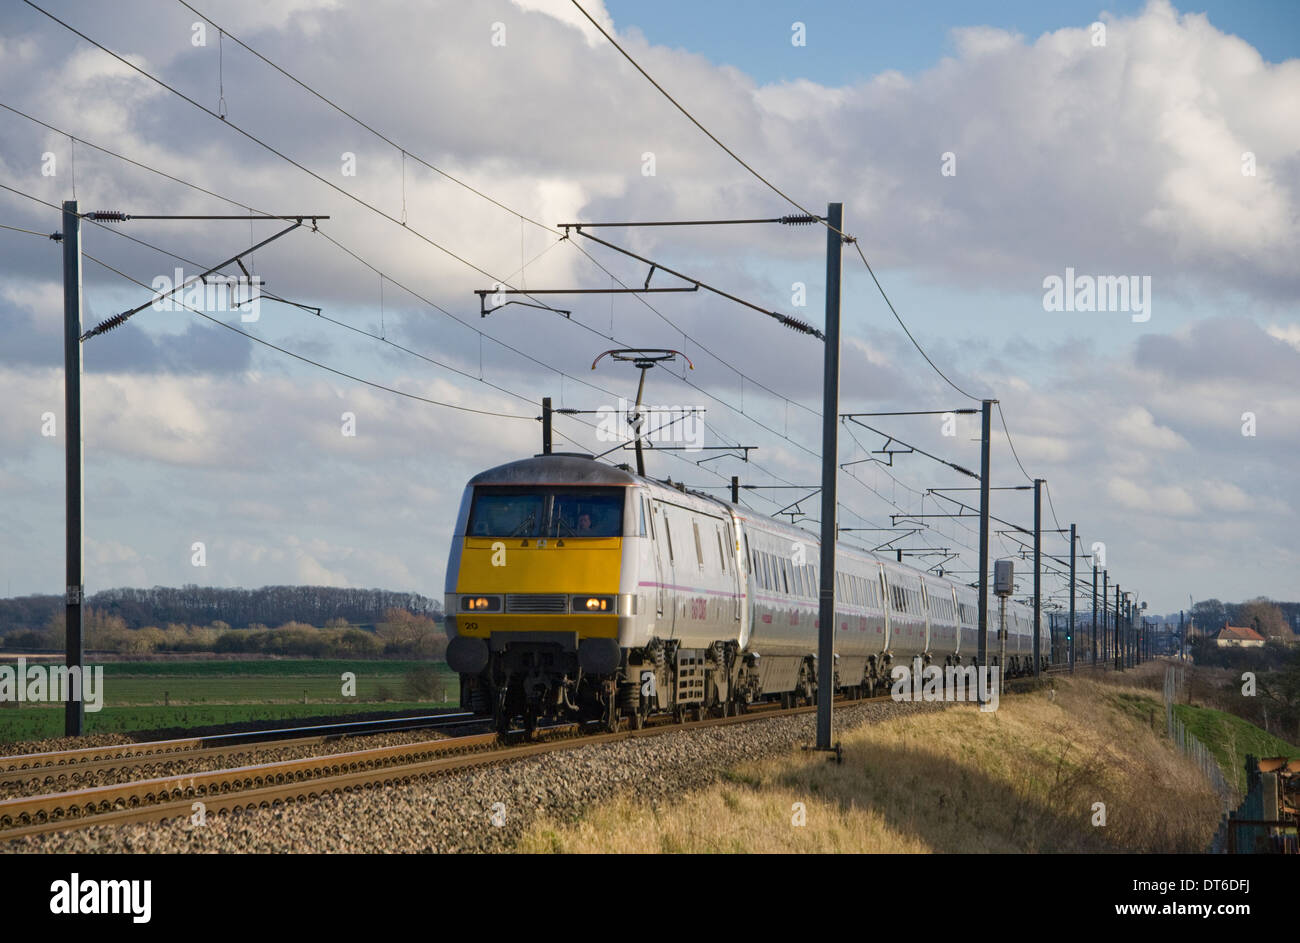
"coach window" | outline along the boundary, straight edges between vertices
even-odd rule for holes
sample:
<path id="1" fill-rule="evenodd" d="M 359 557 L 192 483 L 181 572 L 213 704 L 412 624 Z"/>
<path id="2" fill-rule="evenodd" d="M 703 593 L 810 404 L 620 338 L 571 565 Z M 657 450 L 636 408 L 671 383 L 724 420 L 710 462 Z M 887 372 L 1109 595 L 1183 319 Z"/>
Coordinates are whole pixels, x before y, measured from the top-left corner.
<path id="1" fill-rule="evenodd" d="M 702 571 L 704 567 L 704 558 L 701 541 L 698 521 L 692 521 L 694 540 L 697 557 L 697 564 Z"/>
<path id="2" fill-rule="evenodd" d="M 726 554 L 724 550 L 721 529 L 720 527 L 715 527 L 715 534 L 717 542 L 721 569 L 723 573 L 727 572 Z"/>
<path id="3" fill-rule="evenodd" d="M 675 562 L 675 557 L 668 514 L 665 509 L 664 516 L 664 524 L 666 535 L 666 540 L 671 564 Z"/>

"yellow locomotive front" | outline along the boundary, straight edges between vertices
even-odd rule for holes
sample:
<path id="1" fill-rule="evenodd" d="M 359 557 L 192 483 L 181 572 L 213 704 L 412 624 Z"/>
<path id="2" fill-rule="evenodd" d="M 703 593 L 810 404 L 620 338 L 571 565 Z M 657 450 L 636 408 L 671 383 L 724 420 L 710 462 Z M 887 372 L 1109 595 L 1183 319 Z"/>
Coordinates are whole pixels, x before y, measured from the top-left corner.
<path id="1" fill-rule="evenodd" d="M 614 723 L 617 677 L 623 656 L 619 633 L 633 606 L 630 587 L 624 587 L 624 527 L 634 475 L 586 458 L 560 454 L 512 462 L 477 475 L 468 483 L 459 512 L 445 580 L 449 666 L 462 676 L 462 704 L 480 713 L 492 712 L 501 730 L 519 724 L 528 729 L 543 720 L 598 717 Z"/>

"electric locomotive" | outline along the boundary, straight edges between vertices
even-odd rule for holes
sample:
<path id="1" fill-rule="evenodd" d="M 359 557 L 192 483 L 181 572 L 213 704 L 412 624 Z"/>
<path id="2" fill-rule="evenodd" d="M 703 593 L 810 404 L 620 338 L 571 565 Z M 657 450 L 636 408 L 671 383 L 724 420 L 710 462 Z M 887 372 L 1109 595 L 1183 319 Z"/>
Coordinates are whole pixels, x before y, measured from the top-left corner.
<path id="1" fill-rule="evenodd" d="M 738 711 L 759 700 L 778 696 L 785 704 L 814 703 L 817 695 L 819 541 L 811 533 L 731 504 L 580 455 L 559 453 L 512 462 L 478 474 L 467 485 L 458 512 L 445 585 L 448 665 L 462 677 L 462 706 L 493 715 L 500 730 L 564 719 L 599 720 L 612 730 L 624 716 L 637 728 L 650 713 L 670 712 L 679 717 Z M 836 554 L 834 688 L 852 695 L 869 695 L 889 683 L 891 665 L 936 659 L 946 664 L 971 663 L 977 639 L 975 590 L 841 543 Z M 1008 608 L 1008 671 L 1032 670 L 1031 612 L 1014 602 Z M 998 662 L 998 648 L 990 631 L 990 662 Z"/>

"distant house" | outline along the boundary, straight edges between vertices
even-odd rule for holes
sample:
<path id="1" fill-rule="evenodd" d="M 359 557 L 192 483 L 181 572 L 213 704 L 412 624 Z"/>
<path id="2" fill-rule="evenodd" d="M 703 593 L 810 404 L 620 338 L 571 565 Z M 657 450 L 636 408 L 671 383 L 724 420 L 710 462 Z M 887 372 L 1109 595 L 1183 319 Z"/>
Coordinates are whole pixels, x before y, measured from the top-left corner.
<path id="1" fill-rule="evenodd" d="M 1225 627 L 1217 633 L 1216 642 L 1219 647 L 1263 647 L 1265 643 L 1265 638 L 1253 629 L 1248 627 L 1236 627 L 1226 624 Z"/>

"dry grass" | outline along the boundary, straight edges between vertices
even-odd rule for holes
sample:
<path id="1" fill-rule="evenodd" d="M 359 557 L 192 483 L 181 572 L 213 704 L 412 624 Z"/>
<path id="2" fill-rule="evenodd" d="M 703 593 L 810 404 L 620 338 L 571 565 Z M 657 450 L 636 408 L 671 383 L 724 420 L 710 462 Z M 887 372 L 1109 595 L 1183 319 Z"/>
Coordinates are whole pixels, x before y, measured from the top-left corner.
<path id="1" fill-rule="evenodd" d="M 823 756 L 801 752 L 748 764 L 733 771 L 722 784 L 684 796 L 679 802 L 650 804 L 624 799 L 594 808 L 577 821 L 540 821 L 521 839 L 520 851 L 537 852 L 1201 852 L 1208 845 L 1219 818 L 1218 799 L 1196 769 L 1163 739 L 1163 708 L 1150 692 L 1076 678 L 1056 681 L 1056 691 L 1004 698 L 997 713 L 983 714 L 964 704 L 939 713 L 901 718 L 851 731 L 843 738 L 844 764 L 836 766 Z M 1091 825 L 1096 802 L 1105 802 L 1106 826 Z M 805 805 L 806 826 L 792 825 L 795 803 Z"/>

